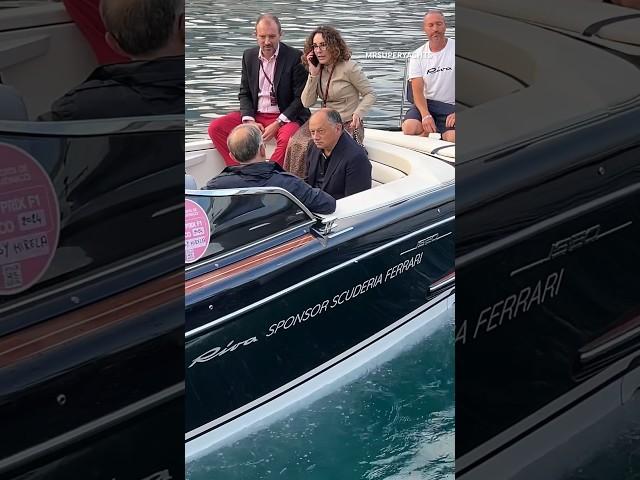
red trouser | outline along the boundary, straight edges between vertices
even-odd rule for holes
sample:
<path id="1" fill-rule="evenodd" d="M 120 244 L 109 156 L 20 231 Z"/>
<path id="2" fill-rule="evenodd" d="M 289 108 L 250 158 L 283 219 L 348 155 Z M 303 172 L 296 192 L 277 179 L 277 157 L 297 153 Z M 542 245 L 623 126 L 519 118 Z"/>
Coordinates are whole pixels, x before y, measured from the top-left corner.
<path id="1" fill-rule="evenodd" d="M 213 120 L 208 129 L 209 135 L 216 148 L 222 155 L 227 165 L 239 165 L 230 157 L 227 145 L 227 137 L 234 128 L 242 123 L 242 117 L 240 112 L 233 112 L 221 117 Z M 282 166 L 284 161 L 285 153 L 289 139 L 300 127 L 298 123 L 294 122 L 288 122 L 279 129 L 276 135 L 276 147 L 271 157 L 272 161 L 277 163 Z M 266 127 L 272 123 L 278 118 L 279 114 L 273 114 L 257 113 L 254 120 Z"/>

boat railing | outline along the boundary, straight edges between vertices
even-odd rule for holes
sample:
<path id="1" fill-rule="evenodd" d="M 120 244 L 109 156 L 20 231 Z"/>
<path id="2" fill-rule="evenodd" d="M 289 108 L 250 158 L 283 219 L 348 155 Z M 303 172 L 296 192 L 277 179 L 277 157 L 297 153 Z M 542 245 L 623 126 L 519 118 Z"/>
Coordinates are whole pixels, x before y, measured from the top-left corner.
<path id="1" fill-rule="evenodd" d="M 408 77 L 409 71 L 409 63 L 411 59 L 411 55 L 408 55 L 404 60 L 404 65 L 402 81 L 402 89 L 401 102 L 398 127 L 401 129 L 403 120 L 405 105 L 407 103 L 412 104 L 413 100 L 411 92 L 409 86 L 409 81 Z M 421 42 L 417 44 L 412 45 L 409 51 L 411 53 L 418 49 L 423 43 Z"/>
<path id="2" fill-rule="evenodd" d="M 405 102 L 406 90 L 408 71 L 409 58 L 405 58 L 404 66 L 403 81 L 403 88 L 401 98 L 401 103 L 398 128 L 402 128 L 402 124 L 404 112 Z"/>

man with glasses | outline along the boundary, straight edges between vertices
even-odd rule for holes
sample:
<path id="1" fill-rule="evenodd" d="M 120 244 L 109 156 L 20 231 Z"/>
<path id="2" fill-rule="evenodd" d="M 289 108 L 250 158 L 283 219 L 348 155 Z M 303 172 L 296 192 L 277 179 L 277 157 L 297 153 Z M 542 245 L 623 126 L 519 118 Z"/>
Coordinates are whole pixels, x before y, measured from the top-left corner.
<path id="1" fill-rule="evenodd" d="M 323 191 L 317 188 L 313 188 L 296 176 L 283 170 L 279 164 L 267 161 L 262 131 L 254 124 L 236 126 L 230 133 L 227 139 L 227 147 L 231 157 L 238 166 L 227 166 L 222 172 L 207 183 L 206 189 L 217 189 L 263 187 L 279 187 L 288 191 L 304 204 L 310 211 L 321 214 L 328 214 L 334 212 L 336 207 L 335 199 Z"/>
<path id="2" fill-rule="evenodd" d="M 222 155 L 227 165 L 236 165 L 227 148 L 226 139 L 233 128 L 242 123 L 254 124 L 262 132 L 264 141 L 276 139 L 276 147 L 271 157 L 272 161 L 282 165 L 289 139 L 310 116 L 309 110 L 303 107 L 300 97 L 306 81 L 307 74 L 301 62 L 302 52 L 281 42 L 282 30 L 278 18 L 270 14 L 263 14 L 257 19 L 255 31 L 258 46 L 245 50 L 242 61 L 242 70 L 239 96 L 240 112 L 233 112 L 212 121 L 208 129 L 209 135 L 216 148 Z"/>
<path id="3" fill-rule="evenodd" d="M 414 103 L 407 112 L 402 127 L 403 132 L 408 135 L 421 135 L 426 136 L 430 133 L 441 133 L 443 140 L 455 142 L 455 51 L 454 40 L 446 37 L 446 20 L 441 11 L 429 11 L 424 18 L 423 25 L 424 31 L 428 38 L 427 43 L 412 53 L 409 65 L 409 76 Z"/>

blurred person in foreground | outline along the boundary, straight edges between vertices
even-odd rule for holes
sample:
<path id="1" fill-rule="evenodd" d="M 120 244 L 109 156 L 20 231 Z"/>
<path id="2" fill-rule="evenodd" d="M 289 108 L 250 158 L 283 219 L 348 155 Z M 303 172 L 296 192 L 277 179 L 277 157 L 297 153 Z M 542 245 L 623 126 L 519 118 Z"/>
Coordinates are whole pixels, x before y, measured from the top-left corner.
<path id="1" fill-rule="evenodd" d="M 185 39 L 184 20 L 185 0 L 101 0 L 100 13 L 106 29 L 105 42 L 117 53 L 130 58 L 131 62 L 100 66 L 82 83 L 54 102 L 51 111 L 41 116 L 40 120 L 76 120 L 155 115 L 184 114 L 184 93 L 185 89 L 184 70 Z"/>
<path id="2" fill-rule="evenodd" d="M 100 0 L 63 0 L 63 3 L 69 15 L 87 40 L 93 51 L 99 64 L 102 65 L 127 62 L 130 59 L 125 55 L 117 53 L 106 43 L 106 30 L 100 15 Z"/>

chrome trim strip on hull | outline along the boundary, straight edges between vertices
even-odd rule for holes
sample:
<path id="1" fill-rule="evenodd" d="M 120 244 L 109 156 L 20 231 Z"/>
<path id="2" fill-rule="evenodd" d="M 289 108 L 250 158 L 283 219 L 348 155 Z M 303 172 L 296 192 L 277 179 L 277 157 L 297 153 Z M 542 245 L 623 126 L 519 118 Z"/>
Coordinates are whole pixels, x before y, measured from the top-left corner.
<path id="1" fill-rule="evenodd" d="M 421 229 L 406 235 L 358 256 L 352 259 L 306 279 L 271 295 L 263 299 L 253 303 L 213 321 L 193 329 L 185 333 L 185 339 L 189 339 L 207 330 L 211 329 L 232 319 L 272 301 L 312 282 L 360 261 L 381 251 L 422 233 L 454 220 L 455 216 L 451 216 Z"/>
<path id="2" fill-rule="evenodd" d="M 612 350 L 622 345 L 629 340 L 640 335 L 640 325 L 637 326 L 615 337 L 592 349 L 586 351 L 580 355 L 580 361 L 586 362 L 602 353 Z"/>
<path id="3" fill-rule="evenodd" d="M 188 441 L 233 419 L 240 416 L 257 407 L 290 390 L 303 384 L 310 379 L 326 370 L 333 368 L 344 360 L 360 350 L 366 349 L 391 332 L 408 323 L 417 316 L 425 312 L 436 305 L 445 300 L 452 295 L 454 289 L 450 288 L 428 302 L 379 331 L 375 334 L 360 342 L 339 355 L 336 356 L 284 385 L 241 407 L 201 426 L 196 428 L 185 434 L 185 441 Z"/>
<path id="4" fill-rule="evenodd" d="M 159 404 L 178 396 L 184 392 L 184 381 L 174 385 L 120 409 L 37 445 L 0 460 L 0 472 L 23 463 L 31 461 L 38 457 L 56 450 L 118 424 Z"/>
<path id="5" fill-rule="evenodd" d="M 443 281 L 434 283 L 434 284 L 430 286 L 430 291 L 434 291 L 435 290 L 443 287 L 455 282 L 455 274 L 454 276 Z"/>
<path id="6" fill-rule="evenodd" d="M 560 222 L 564 221 L 593 209 L 601 205 L 615 201 L 619 198 L 632 193 L 640 189 L 640 183 L 636 183 L 619 190 L 566 211 L 507 236 L 501 239 L 483 246 L 460 257 L 456 262 L 456 268 L 460 268 L 474 260 L 488 255 L 498 250 L 505 248 L 526 238 L 533 234 L 545 229 L 549 228 Z"/>

